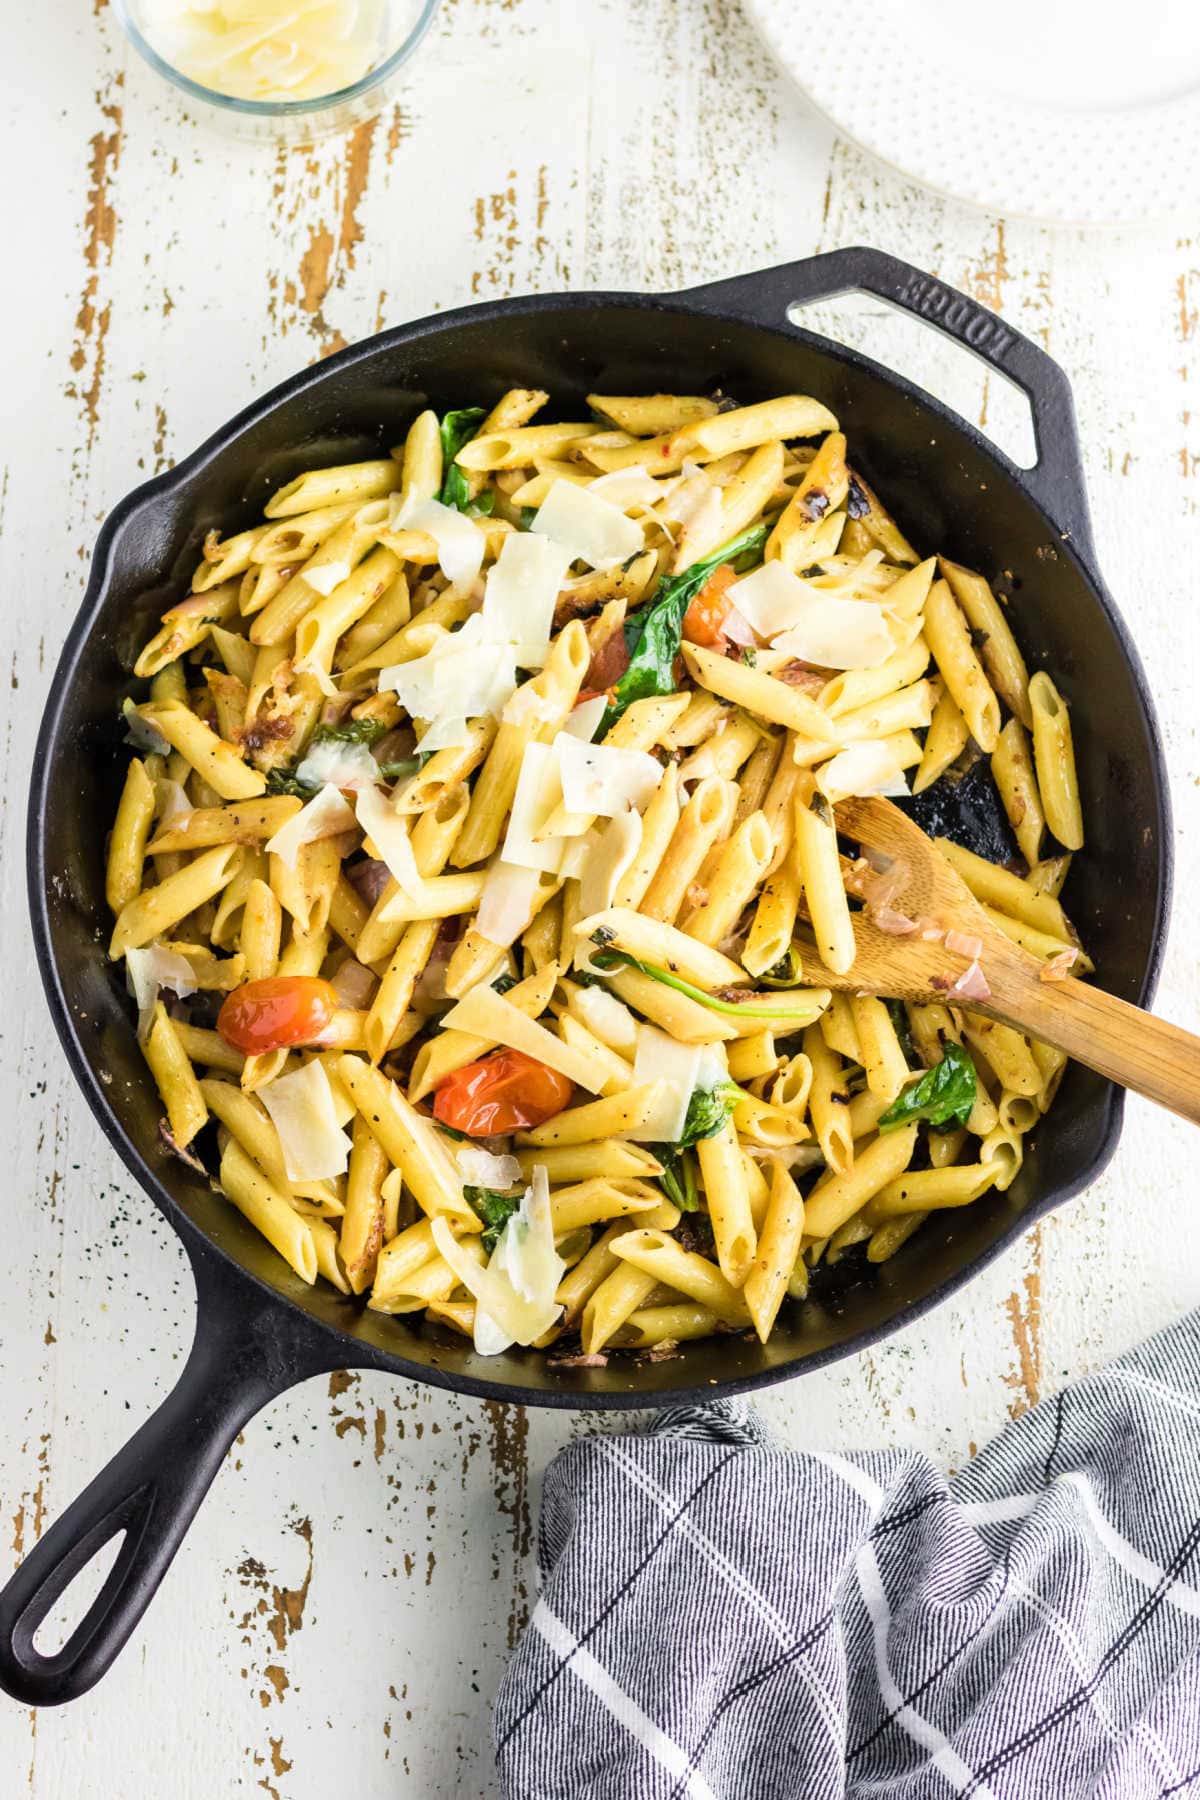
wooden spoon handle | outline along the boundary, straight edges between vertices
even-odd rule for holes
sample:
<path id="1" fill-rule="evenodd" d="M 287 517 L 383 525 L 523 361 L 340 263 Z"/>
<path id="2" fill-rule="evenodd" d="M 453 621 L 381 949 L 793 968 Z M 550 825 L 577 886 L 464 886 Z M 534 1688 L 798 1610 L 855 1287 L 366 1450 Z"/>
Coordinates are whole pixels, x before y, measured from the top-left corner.
<path id="1" fill-rule="evenodd" d="M 979 1008 L 1060 1049 L 1105 1076 L 1200 1125 L 1200 1037 L 1105 992 L 1072 978 L 1046 984 L 1035 978 L 1004 984 L 991 1002 Z"/>

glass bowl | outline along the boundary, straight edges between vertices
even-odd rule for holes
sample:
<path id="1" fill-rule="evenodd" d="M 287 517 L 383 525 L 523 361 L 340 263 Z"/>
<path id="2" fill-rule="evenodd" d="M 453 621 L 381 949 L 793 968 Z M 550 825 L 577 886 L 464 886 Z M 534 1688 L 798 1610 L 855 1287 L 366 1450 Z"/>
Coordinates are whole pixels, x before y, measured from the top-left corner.
<path id="1" fill-rule="evenodd" d="M 417 50 L 432 22 L 440 0 L 385 0 L 379 54 L 372 66 L 357 81 L 327 93 L 291 100 L 254 100 L 226 94 L 198 82 L 178 68 L 153 43 L 147 0 L 113 0 L 114 9 L 124 32 L 147 64 L 179 91 L 190 112 L 238 136 L 254 140 L 304 142 L 348 130 L 378 112 L 392 96 L 399 72 Z"/>

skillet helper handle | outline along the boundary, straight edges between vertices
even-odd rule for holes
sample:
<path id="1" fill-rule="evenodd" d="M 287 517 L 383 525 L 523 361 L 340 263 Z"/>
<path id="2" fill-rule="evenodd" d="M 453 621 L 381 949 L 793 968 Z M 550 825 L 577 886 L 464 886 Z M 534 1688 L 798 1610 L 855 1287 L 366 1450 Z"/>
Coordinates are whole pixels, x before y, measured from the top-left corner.
<path id="1" fill-rule="evenodd" d="M 197 1333 L 180 1381 L 157 1410 L 41 1538 L 0 1594 L 0 1686 L 25 1705 L 56 1705 L 82 1696 L 106 1673 L 142 1617 L 237 1432 L 266 1402 L 307 1376 L 337 1365 L 337 1355 L 314 1355 L 313 1343 L 301 1344 L 282 1304 L 263 1294 L 205 1250 L 191 1251 L 198 1292 Z M 33 1642 L 40 1625 L 73 1580 L 119 1532 L 124 1540 L 98 1594 L 61 1649 L 43 1653 Z"/>
<path id="2" fill-rule="evenodd" d="M 891 255 L 871 247 L 848 247 L 695 290 L 687 298 L 731 300 L 755 322 L 774 327 L 788 318 L 788 308 L 856 292 L 870 293 L 922 320 L 971 351 L 1024 392 L 1031 409 L 1038 461 L 1032 468 L 1014 471 L 1022 484 L 1088 566 L 1095 566 L 1095 553 L 1080 445 L 1070 386 L 1064 371 L 1046 352 L 994 312 L 958 290 Z"/>
<path id="3" fill-rule="evenodd" d="M 1062 1050 L 1114 1082 L 1145 1097 L 1196 1124 L 1200 1124 L 1200 1037 L 1098 988 L 1070 977 L 1056 982 L 1041 982 L 1035 958 L 1013 954 L 999 962 L 989 945 L 985 963 L 993 997 L 977 1009 Z"/>

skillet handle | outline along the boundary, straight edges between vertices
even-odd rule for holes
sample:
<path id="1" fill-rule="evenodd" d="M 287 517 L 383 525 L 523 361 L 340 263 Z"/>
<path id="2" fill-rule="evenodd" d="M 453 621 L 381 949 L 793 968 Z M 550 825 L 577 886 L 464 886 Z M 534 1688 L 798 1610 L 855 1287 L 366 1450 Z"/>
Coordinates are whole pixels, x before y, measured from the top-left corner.
<path id="1" fill-rule="evenodd" d="M 157 1410 L 41 1538 L 0 1594 L 0 1686 L 17 1700 L 32 1706 L 56 1705 L 82 1696 L 106 1673 L 142 1617 L 237 1432 L 263 1405 L 301 1380 L 344 1363 L 332 1338 L 328 1341 L 201 1244 L 188 1243 L 199 1298 L 195 1339 L 179 1382 Z M 119 1532 L 125 1538 L 99 1593 L 62 1648 L 45 1654 L 34 1645 L 34 1635 L 67 1586 Z"/>
<path id="2" fill-rule="evenodd" d="M 811 303 L 855 291 L 872 294 L 923 320 L 974 353 L 1023 392 L 1030 403 L 1038 460 L 1030 470 L 1013 466 L 1013 473 L 1088 566 L 1095 567 L 1095 552 L 1080 446 L 1070 385 L 1062 368 L 1043 350 L 998 315 L 952 287 L 885 252 L 869 247 L 849 247 L 688 291 L 686 299 L 716 303 L 762 325 L 777 327 L 795 303 Z"/>

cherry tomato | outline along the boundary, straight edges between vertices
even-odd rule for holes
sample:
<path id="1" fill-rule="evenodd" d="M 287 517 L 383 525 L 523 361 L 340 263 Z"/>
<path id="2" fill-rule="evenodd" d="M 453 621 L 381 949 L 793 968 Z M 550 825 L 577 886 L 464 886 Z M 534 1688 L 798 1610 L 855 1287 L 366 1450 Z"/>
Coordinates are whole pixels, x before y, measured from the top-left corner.
<path id="1" fill-rule="evenodd" d="M 727 592 L 737 577 L 733 564 L 726 563 L 718 566 L 690 603 L 683 621 L 682 634 L 687 641 L 711 649 L 724 650 L 727 641 L 723 627 L 732 605 Z"/>
<path id="2" fill-rule="evenodd" d="M 503 1048 L 450 1074 L 434 1091 L 433 1114 L 438 1121 L 475 1138 L 500 1135 L 539 1124 L 563 1110 L 573 1093 L 573 1084 L 567 1077 L 521 1052 Z"/>
<path id="3" fill-rule="evenodd" d="M 317 1043 L 339 1007 L 336 991 L 328 981 L 317 977 L 279 976 L 248 982 L 232 991 L 221 1006 L 216 1029 L 226 1042 L 250 1056 L 282 1048 Z"/>

